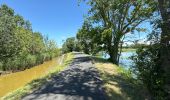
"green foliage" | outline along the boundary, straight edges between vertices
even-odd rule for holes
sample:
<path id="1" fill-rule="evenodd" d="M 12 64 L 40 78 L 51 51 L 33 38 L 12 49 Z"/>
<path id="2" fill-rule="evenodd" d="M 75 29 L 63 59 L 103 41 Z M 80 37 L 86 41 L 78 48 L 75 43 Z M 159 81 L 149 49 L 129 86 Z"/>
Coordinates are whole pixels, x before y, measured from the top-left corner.
<path id="1" fill-rule="evenodd" d="M 111 58 L 110 59 L 113 63 L 118 64 L 119 56 L 120 54 L 118 53 L 121 53 L 118 48 L 121 47 L 122 43 L 122 41 L 127 33 L 132 33 L 135 31 L 144 31 L 144 30 L 138 27 L 142 22 L 150 18 L 150 17 L 155 9 L 154 1 L 148 0 L 89 0 L 87 1 L 90 6 L 89 15 L 88 19 L 94 23 L 94 26 L 96 26 L 96 24 L 101 26 L 103 29 L 104 30 L 102 36 L 103 42 L 102 40 L 102 45 L 104 45 L 104 50 L 109 54 Z M 81 0 L 84 1 L 86 0 Z"/>
<path id="2" fill-rule="evenodd" d="M 128 47 L 131 48 L 136 49 L 142 47 L 148 48 L 146 47 L 150 46 L 146 44 L 141 44 L 137 43 L 135 44 L 133 44 Z"/>
<path id="3" fill-rule="evenodd" d="M 16 33 L 15 32 L 16 25 L 14 20 L 15 16 L 14 18 L 14 12 L 10 7 L 9 9 L 6 5 L 2 5 L 0 8 L 0 15 L 1 13 L 0 18 L 0 59 L 7 60 L 6 58 L 11 57 L 12 57 L 18 54 L 21 48 L 20 45 L 17 44 L 20 44 L 20 42 L 18 38 Z"/>
<path id="4" fill-rule="evenodd" d="M 132 57 L 134 61 L 135 64 L 134 69 L 133 69 L 137 77 L 137 79 L 139 79 L 142 83 L 146 85 L 152 95 L 153 95 L 154 99 L 159 100 L 165 100 L 163 99 L 164 95 L 164 92 L 162 86 L 164 81 L 163 74 L 163 70 L 161 69 L 160 60 L 159 61 L 160 57 L 160 46 L 159 44 L 155 44 L 147 48 L 142 48 L 138 49 L 136 53 L 137 53 L 137 55 L 133 57 Z"/>
<path id="5" fill-rule="evenodd" d="M 0 72 L 3 68 L 3 64 L 4 63 L 0 62 Z"/>
<path id="6" fill-rule="evenodd" d="M 29 54 L 27 55 L 25 61 L 26 59 L 27 66 L 34 66 L 36 63 L 36 59 L 38 63 L 39 60 L 37 60 L 35 55 L 31 55 Z"/>
<path id="7" fill-rule="evenodd" d="M 75 44 L 76 40 L 75 42 L 75 37 L 69 37 L 71 38 L 67 38 L 62 47 L 62 52 L 65 53 L 72 52 L 75 48 L 76 45 Z"/>
<path id="8" fill-rule="evenodd" d="M 0 68 L 2 70 L 10 70 L 14 71 L 17 70 L 21 70 L 32 67 L 33 66 L 38 64 L 42 64 L 45 61 L 50 60 L 55 57 L 59 55 L 59 49 L 58 49 L 56 44 L 54 41 L 50 40 L 44 38 L 41 33 L 37 32 L 32 32 L 31 24 L 29 21 L 25 21 L 21 15 L 15 14 L 14 10 L 13 10 L 6 5 L 2 5 L 1 7 L 0 5 L 0 63 L 1 61 Z"/>
<path id="9" fill-rule="evenodd" d="M 160 33 L 161 33 L 160 43 L 161 47 L 160 49 L 161 53 L 160 56 L 161 54 L 160 58 L 161 62 L 161 67 L 164 71 L 164 77 L 165 81 L 163 86 L 165 91 L 166 91 L 166 100 L 169 100 L 170 98 L 170 78 L 169 80 L 170 76 L 170 26 L 169 28 L 170 24 L 170 1 L 168 0 L 160 0 L 156 1 L 158 2 L 158 8 L 159 6 L 158 11 L 160 12 L 158 12 L 161 17 L 160 19 L 160 23 L 156 25 L 158 25 L 160 27 L 161 31 Z"/>
<path id="10" fill-rule="evenodd" d="M 91 54 L 94 55 L 98 53 L 101 49 L 101 35 L 103 34 L 101 34 L 103 30 L 101 27 L 93 27 L 90 22 L 86 21 L 85 21 L 83 25 L 79 30 L 76 37 L 77 37 L 78 43 L 80 44 L 81 48 L 82 51 L 87 54 Z"/>
<path id="11" fill-rule="evenodd" d="M 158 0 L 159 9 L 156 10 L 155 15 L 159 17 L 154 17 L 152 20 L 153 28 L 153 32 L 148 35 L 148 39 L 151 43 L 152 44 L 144 48 L 139 48 L 141 49 L 137 50 L 137 54 L 133 59 L 135 63 L 134 71 L 138 77 L 137 78 L 141 80 L 142 83 L 146 85 L 152 95 L 154 100 L 169 100 L 170 96 L 169 95 L 169 72 L 169 59 L 168 61 L 169 55 L 168 50 L 168 45 L 164 45 L 167 44 L 168 44 L 169 40 L 168 39 L 168 35 L 165 34 L 169 34 L 169 32 L 170 32 L 167 26 L 169 25 L 167 19 L 164 19 L 164 18 L 169 16 L 167 15 L 162 15 L 167 13 L 161 11 L 165 10 L 168 4 L 166 0 L 165 1 L 161 0 Z M 166 25 L 164 27 L 164 24 L 168 24 Z M 161 16 L 163 17 L 161 19 L 160 15 Z M 161 10 L 160 11 L 160 12 L 157 11 Z"/>
<path id="12" fill-rule="evenodd" d="M 125 67 L 123 67 L 119 66 L 117 69 L 118 73 L 122 76 L 123 79 L 128 80 L 129 83 L 135 83 L 133 75 L 133 72 L 129 69 L 125 69 Z"/>

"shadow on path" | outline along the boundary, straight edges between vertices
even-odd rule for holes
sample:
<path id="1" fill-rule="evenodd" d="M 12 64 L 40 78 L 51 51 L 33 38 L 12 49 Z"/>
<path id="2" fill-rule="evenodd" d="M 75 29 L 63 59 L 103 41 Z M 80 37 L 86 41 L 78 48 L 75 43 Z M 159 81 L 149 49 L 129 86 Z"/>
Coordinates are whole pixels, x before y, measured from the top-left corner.
<path id="1" fill-rule="evenodd" d="M 72 63 L 67 69 L 52 77 L 50 81 L 46 84 L 41 87 L 37 90 L 23 98 L 23 100 L 106 100 L 104 92 L 102 86 L 103 83 L 99 77 L 99 73 L 98 73 L 96 68 L 94 67 L 93 66 L 91 59 L 87 56 L 81 53 L 75 53 L 75 57 Z"/>

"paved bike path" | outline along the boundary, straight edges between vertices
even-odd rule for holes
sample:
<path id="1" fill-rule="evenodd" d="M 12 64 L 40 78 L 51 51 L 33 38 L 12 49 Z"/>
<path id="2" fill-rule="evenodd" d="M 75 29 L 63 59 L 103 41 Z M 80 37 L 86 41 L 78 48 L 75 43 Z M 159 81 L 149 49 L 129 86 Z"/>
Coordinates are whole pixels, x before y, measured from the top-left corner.
<path id="1" fill-rule="evenodd" d="M 45 84 L 40 88 L 32 93 L 24 97 L 22 100 L 106 100 L 104 92 L 102 86 L 102 82 L 99 76 L 99 74 L 97 70 L 94 66 L 90 57 L 82 53 L 74 53 L 75 55 L 75 57 L 72 63 L 73 64 L 70 64 L 68 68 L 56 75 L 54 75 L 49 83 Z"/>

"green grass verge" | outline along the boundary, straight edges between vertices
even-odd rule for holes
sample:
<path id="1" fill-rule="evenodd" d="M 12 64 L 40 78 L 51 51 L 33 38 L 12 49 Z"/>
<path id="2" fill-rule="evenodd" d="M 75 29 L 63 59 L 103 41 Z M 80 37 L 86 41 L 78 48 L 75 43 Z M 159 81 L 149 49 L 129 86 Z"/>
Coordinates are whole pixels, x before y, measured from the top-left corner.
<path id="1" fill-rule="evenodd" d="M 52 76 L 58 73 L 66 68 L 66 66 L 72 62 L 74 55 L 71 53 L 67 53 L 69 54 L 65 54 L 64 60 L 63 64 L 56 66 L 56 68 L 50 72 L 45 76 L 38 79 L 36 79 L 32 81 L 23 87 L 20 88 L 8 94 L 0 99 L 1 100 L 19 100 L 24 96 L 31 93 L 32 92 L 37 89 L 41 86 L 49 81 L 51 77 Z"/>
<path id="2" fill-rule="evenodd" d="M 136 49 L 130 48 L 124 48 L 123 47 L 122 52 L 132 52 L 136 51 Z"/>
<path id="3" fill-rule="evenodd" d="M 108 100 L 149 100 L 150 97 L 149 94 L 144 86 L 142 86 L 139 84 L 137 84 L 137 82 L 133 77 L 132 72 L 129 70 L 127 70 L 122 67 L 120 67 L 107 61 L 107 60 L 100 58 L 93 57 L 94 62 L 96 67 L 100 73 L 102 79 L 104 83 L 103 86 L 108 97 Z"/>

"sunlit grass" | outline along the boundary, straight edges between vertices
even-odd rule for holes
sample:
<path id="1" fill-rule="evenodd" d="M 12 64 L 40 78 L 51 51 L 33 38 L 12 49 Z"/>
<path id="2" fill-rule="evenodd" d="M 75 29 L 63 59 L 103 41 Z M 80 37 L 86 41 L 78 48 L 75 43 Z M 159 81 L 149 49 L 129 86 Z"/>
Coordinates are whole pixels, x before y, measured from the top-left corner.
<path id="1" fill-rule="evenodd" d="M 24 95 L 25 97 L 25 95 L 30 93 L 36 89 L 49 81 L 51 76 L 54 76 L 52 75 L 56 74 L 61 71 L 65 69 L 68 64 L 71 63 L 71 62 L 73 58 L 73 54 L 71 53 L 69 53 L 65 55 L 63 64 L 59 65 L 54 68 L 47 74 L 46 75 L 39 78 L 35 79 L 29 83 L 24 86 L 23 86 L 20 88 L 12 92 L 1 98 L 3 100 L 20 100 Z"/>
<path id="2" fill-rule="evenodd" d="M 109 100 L 147 100 L 149 97 L 147 93 L 149 93 L 143 89 L 143 86 L 139 86 L 135 83 L 135 79 L 132 77 L 132 73 L 130 71 L 111 63 L 106 60 L 99 58 L 93 57 L 96 68 L 98 69 L 104 82 L 104 87 L 105 91 L 108 96 Z"/>
<path id="3" fill-rule="evenodd" d="M 132 48 L 124 48 L 123 47 L 122 52 L 131 52 L 136 51 L 136 49 Z"/>

